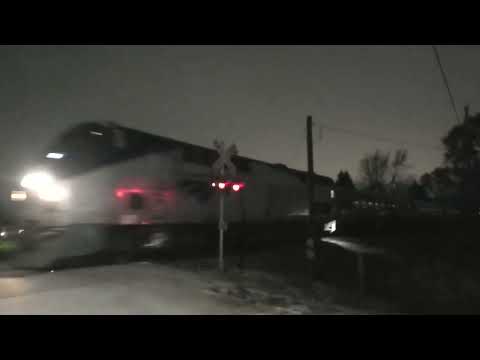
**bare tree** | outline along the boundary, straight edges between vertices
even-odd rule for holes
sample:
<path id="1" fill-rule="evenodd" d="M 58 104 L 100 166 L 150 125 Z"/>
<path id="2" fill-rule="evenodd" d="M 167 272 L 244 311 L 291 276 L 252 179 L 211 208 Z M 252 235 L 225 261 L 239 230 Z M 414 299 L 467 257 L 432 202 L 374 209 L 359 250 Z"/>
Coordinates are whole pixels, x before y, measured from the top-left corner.
<path id="1" fill-rule="evenodd" d="M 408 156 L 408 151 L 404 149 L 400 149 L 395 152 L 394 158 L 391 164 L 391 171 L 392 175 L 390 183 L 392 187 L 395 187 L 399 179 L 398 179 L 401 174 L 408 166 L 407 162 Z"/>
<path id="2" fill-rule="evenodd" d="M 360 164 L 360 175 L 362 180 L 368 189 L 374 191 L 379 191 L 386 190 L 387 186 L 391 189 L 395 189 L 400 180 L 400 178 L 404 171 L 408 166 L 407 162 L 408 156 L 407 150 L 401 149 L 396 151 L 392 160 L 389 153 L 383 153 L 379 150 L 377 150 L 372 154 L 368 154 L 361 159 Z"/>
<path id="3" fill-rule="evenodd" d="M 374 190 L 376 191 L 385 189 L 387 174 L 389 170 L 389 154 L 385 154 L 377 150 L 372 154 L 368 154 L 361 159 L 360 164 L 360 175 L 361 179 L 369 190 Z"/>

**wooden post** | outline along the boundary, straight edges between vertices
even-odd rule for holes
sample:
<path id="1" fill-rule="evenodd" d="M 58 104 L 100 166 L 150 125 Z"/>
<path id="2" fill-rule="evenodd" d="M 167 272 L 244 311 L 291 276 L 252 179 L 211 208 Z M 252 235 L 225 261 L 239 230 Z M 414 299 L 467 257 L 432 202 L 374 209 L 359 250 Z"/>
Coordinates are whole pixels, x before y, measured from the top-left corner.
<path id="1" fill-rule="evenodd" d="M 307 152 L 308 166 L 307 187 L 307 191 L 309 210 L 309 219 L 308 217 L 309 225 L 313 223 L 312 215 L 313 209 L 313 177 L 314 173 L 313 156 L 313 151 L 312 128 L 312 117 L 308 115 L 307 120 Z"/>
<path id="2" fill-rule="evenodd" d="M 308 206 L 309 211 L 307 223 L 307 254 L 310 253 L 314 255 L 308 258 L 311 275 L 313 281 L 315 278 L 315 270 L 316 242 L 314 236 L 313 208 L 314 192 L 314 183 L 313 178 L 314 174 L 313 153 L 312 126 L 312 116 L 308 116 L 306 124 L 307 130 L 307 152 L 308 170 L 306 182 L 307 186 L 307 190 Z"/>
<path id="3" fill-rule="evenodd" d="M 246 257 L 245 250 L 245 243 L 246 233 L 244 229 L 245 229 L 247 224 L 246 217 L 246 212 L 243 192 L 242 192 L 238 195 L 240 195 L 240 201 L 242 217 L 241 224 L 242 224 L 241 228 L 237 231 L 237 236 L 239 236 L 238 242 L 240 250 L 239 263 L 238 265 L 240 270 L 243 270 L 245 265 L 245 255 Z"/>
<path id="4" fill-rule="evenodd" d="M 358 274 L 359 290 L 362 295 L 365 294 L 365 272 L 364 255 L 361 253 L 357 253 L 357 270 Z"/>

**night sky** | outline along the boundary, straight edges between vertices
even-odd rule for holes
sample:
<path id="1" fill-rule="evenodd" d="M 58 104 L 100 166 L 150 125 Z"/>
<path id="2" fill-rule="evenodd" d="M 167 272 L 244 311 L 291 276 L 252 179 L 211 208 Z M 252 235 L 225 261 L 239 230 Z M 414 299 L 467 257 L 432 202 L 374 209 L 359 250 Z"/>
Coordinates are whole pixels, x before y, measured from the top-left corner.
<path id="1" fill-rule="evenodd" d="M 306 169 L 305 117 L 312 114 L 315 124 L 315 171 L 334 178 L 340 169 L 347 169 L 355 178 L 358 173 L 358 163 L 363 154 L 377 149 L 392 150 L 404 143 L 410 154 L 411 173 L 418 175 L 441 164 L 440 139 L 456 121 L 431 46 L 0 46 L 0 109 L 2 138 L 0 160 L 3 179 L 15 180 L 25 169 L 26 161 L 61 131 L 74 124 L 85 121 L 107 120 L 162 135 L 210 147 L 215 136 L 237 144 L 240 154 L 301 169 Z M 480 111 L 480 46 L 438 46 L 461 117 L 464 105 L 470 103 L 472 112 Z M 378 138 L 396 139 L 398 145 L 325 128 L 320 138 L 319 123 Z"/>

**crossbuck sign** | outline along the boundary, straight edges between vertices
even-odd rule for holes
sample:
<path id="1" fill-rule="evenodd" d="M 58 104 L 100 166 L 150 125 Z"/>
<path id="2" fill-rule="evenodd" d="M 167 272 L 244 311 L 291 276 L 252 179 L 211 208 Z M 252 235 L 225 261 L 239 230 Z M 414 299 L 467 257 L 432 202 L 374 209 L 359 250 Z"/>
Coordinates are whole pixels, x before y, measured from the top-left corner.
<path id="1" fill-rule="evenodd" d="M 230 177 L 236 177 L 236 167 L 231 160 L 231 157 L 238 154 L 237 148 L 235 144 L 230 145 L 227 149 L 225 146 L 225 142 L 216 140 L 214 142 L 214 146 L 219 154 L 219 158 L 215 161 L 212 167 L 215 173 L 223 177 L 225 175 L 225 168 Z"/>

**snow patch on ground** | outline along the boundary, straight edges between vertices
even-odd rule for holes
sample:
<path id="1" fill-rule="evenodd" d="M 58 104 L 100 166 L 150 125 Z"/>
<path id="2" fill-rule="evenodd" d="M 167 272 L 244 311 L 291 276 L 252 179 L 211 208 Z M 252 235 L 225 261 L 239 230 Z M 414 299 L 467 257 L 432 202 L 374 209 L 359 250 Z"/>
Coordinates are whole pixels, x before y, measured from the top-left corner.
<path id="1" fill-rule="evenodd" d="M 271 308 L 275 314 L 310 314 L 311 312 L 309 307 L 299 302 L 294 298 L 286 294 L 272 293 L 254 288 L 246 288 L 241 286 L 230 284 L 222 286 L 218 283 L 205 290 L 208 293 L 215 295 L 224 295 L 236 298 L 236 299 L 255 306 Z"/>
<path id="2" fill-rule="evenodd" d="M 232 299 L 237 302 L 246 304 L 262 310 L 261 313 L 279 315 L 345 314 L 367 314 L 367 311 L 353 308 L 335 303 L 335 291 L 321 284 L 317 284 L 308 290 L 290 284 L 280 276 L 257 270 L 245 270 L 231 269 L 221 274 L 215 267 L 215 260 L 199 262 L 181 263 L 180 267 L 194 272 L 206 280 L 208 284 L 203 291 L 212 296 Z"/>

